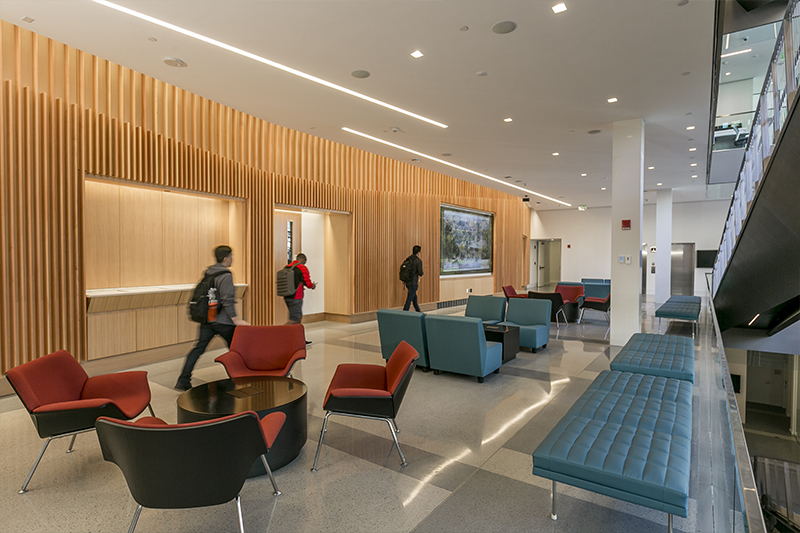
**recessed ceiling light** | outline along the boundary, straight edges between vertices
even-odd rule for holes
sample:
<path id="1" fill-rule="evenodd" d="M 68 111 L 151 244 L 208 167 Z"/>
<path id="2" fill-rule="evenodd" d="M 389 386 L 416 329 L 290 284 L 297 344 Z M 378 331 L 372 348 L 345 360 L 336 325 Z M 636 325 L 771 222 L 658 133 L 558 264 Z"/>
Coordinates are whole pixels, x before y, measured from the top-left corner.
<path id="1" fill-rule="evenodd" d="M 753 50 L 751 49 L 746 49 L 744 50 L 740 50 L 740 51 L 723 54 L 719 57 L 723 58 L 738 55 L 751 52 Z"/>
<path id="2" fill-rule="evenodd" d="M 442 153 L 441 155 L 444 157 L 448 157 L 452 156 L 452 153 Z"/>
<path id="3" fill-rule="evenodd" d="M 748 326 L 752 325 L 760 316 L 760 312 L 759 314 L 756 314 L 753 318 L 748 324 Z"/>
<path id="4" fill-rule="evenodd" d="M 419 162 L 419 158 L 412 158 L 411 161 L 414 162 Z"/>
<path id="5" fill-rule="evenodd" d="M 606 189 L 606 187 L 602 187 L 601 190 L 601 191 L 605 191 Z"/>
<path id="6" fill-rule="evenodd" d="M 695 126 L 687 126 L 686 129 L 688 131 L 694 130 L 695 128 Z"/>
<path id="7" fill-rule="evenodd" d="M 693 178 L 693 179 L 698 177 L 698 175 L 692 175 L 691 178 Z"/>
<path id="8" fill-rule="evenodd" d="M 513 119 L 509 117 L 509 118 L 502 119 L 504 120 L 504 122 L 509 123 L 513 121 Z"/>
<path id="9" fill-rule="evenodd" d="M 654 166 L 650 166 L 649 165 L 648 170 L 654 170 L 655 167 Z"/>
<path id="10" fill-rule="evenodd" d="M 512 21 L 502 21 L 494 24 L 492 28 L 492 32 L 499 34 L 507 34 L 512 32 L 517 29 L 517 24 Z"/>
<path id="11" fill-rule="evenodd" d="M 460 31 L 467 31 L 469 30 L 469 26 L 465 25 L 464 25 L 459 28 Z"/>
<path id="12" fill-rule="evenodd" d="M 27 23 L 31 23 L 34 22 L 35 19 L 28 16 L 24 16 L 21 20 Z"/>
<path id="13" fill-rule="evenodd" d="M 612 97 L 607 100 L 608 103 L 614 103 L 618 102 L 618 99 L 616 97 Z"/>
<path id="14" fill-rule="evenodd" d="M 601 130 L 595 129 L 597 130 L 592 130 L 588 131 L 588 134 L 592 134 L 592 135 L 601 133 Z"/>
<path id="15" fill-rule="evenodd" d="M 476 74 L 478 76 L 484 77 L 488 75 L 488 72 L 484 71 L 477 71 Z"/>
<path id="16" fill-rule="evenodd" d="M 687 5 L 689 2 L 689 0 L 682 0 L 676 5 L 679 7 L 681 7 Z"/>
<path id="17" fill-rule="evenodd" d="M 560 3 L 552 7 L 553 12 L 557 14 L 566 11 L 567 9 L 566 5 L 564 3 Z"/>
<path id="18" fill-rule="evenodd" d="M 552 155 L 555 156 L 559 156 L 559 153 L 557 152 L 553 152 Z"/>
<path id="19" fill-rule="evenodd" d="M 727 72 L 726 71 L 725 76 L 729 76 L 731 73 L 732 72 Z"/>
<path id="20" fill-rule="evenodd" d="M 188 67 L 188 64 L 184 61 L 178 58 L 172 57 L 165 57 L 163 61 L 167 65 L 173 67 Z"/>
<path id="21" fill-rule="evenodd" d="M 343 126 L 342 130 L 391 147 L 408 152 L 413 154 L 451 167 L 492 181 L 497 183 L 501 183 L 508 187 L 512 187 L 524 192 L 549 200 L 553 201 L 571 208 L 571 204 L 555 199 L 528 189 L 511 184 L 494 177 L 480 173 L 475 171 L 411 149 L 394 143 L 389 142 L 367 134 Z"/>
<path id="22" fill-rule="evenodd" d="M 371 74 L 369 71 L 365 70 L 355 70 L 351 72 L 351 76 L 352 76 L 359 79 L 363 79 L 368 78 Z"/>
<path id="23" fill-rule="evenodd" d="M 423 57 L 424 54 L 421 51 L 417 50 L 413 52 L 410 55 L 415 58 L 419 58 Z"/>
<path id="24" fill-rule="evenodd" d="M 697 165 L 697 163 L 691 163 L 690 166 L 692 167 L 696 167 Z"/>
<path id="25" fill-rule="evenodd" d="M 688 151 L 693 152 L 697 150 L 698 149 L 694 147 L 688 149 L 690 150 Z"/>
<path id="26" fill-rule="evenodd" d="M 91 0 L 96 3 L 160 26 L 253 60 L 316 83 L 400 113 L 442 128 L 447 128 L 447 125 L 422 116 L 380 100 L 371 97 L 298 70 L 228 44 L 134 10 L 127 8 L 106 0 Z"/>
<path id="27" fill-rule="evenodd" d="M 155 37 L 148 37 L 147 40 L 151 42 L 156 42 L 159 40 Z"/>
<path id="28" fill-rule="evenodd" d="M 662 186 L 662 184 L 663 183 L 659 182 L 655 185 L 660 186 Z"/>
<path id="29" fill-rule="evenodd" d="M 587 175 L 586 173 L 582 173 L 581 176 L 582 177 L 586 177 Z"/>

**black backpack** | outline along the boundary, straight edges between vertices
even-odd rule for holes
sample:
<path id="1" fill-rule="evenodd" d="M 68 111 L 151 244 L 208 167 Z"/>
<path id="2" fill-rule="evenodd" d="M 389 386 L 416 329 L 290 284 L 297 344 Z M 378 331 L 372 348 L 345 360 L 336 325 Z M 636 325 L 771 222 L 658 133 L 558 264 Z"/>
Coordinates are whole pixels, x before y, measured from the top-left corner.
<path id="1" fill-rule="evenodd" d="M 209 295 L 210 289 L 216 291 L 215 284 L 216 279 L 219 275 L 229 273 L 227 270 L 213 274 L 206 274 L 203 278 L 197 285 L 194 290 L 189 306 L 189 312 L 191 320 L 203 324 L 208 323 Z"/>
<path id="2" fill-rule="evenodd" d="M 412 254 L 406 258 L 403 262 L 400 267 L 399 274 L 399 278 L 401 282 L 408 283 L 413 280 L 414 270 L 413 268 L 415 256 Z"/>
<path id="3" fill-rule="evenodd" d="M 279 271 L 276 276 L 276 292 L 277 296 L 282 297 L 294 296 L 296 294 L 298 286 L 295 275 L 295 267 L 287 265 Z"/>

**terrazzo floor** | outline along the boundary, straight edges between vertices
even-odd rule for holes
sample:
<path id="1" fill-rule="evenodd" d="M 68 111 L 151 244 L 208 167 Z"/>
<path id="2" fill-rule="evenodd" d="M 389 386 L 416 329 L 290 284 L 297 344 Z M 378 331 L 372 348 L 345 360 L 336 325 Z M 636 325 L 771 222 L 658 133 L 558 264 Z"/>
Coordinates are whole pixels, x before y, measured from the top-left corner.
<path id="1" fill-rule="evenodd" d="M 317 473 L 310 473 L 323 416 L 322 400 L 337 364 L 353 362 L 383 364 L 376 321 L 359 324 L 317 323 L 307 326 L 307 338 L 313 341 L 306 360 L 296 365 L 292 376 L 308 384 L 308 441 L 298 459 L 274 473 L 282 495 L 274 498 L 267 476 L 247 480 L 241 493 L 245 531 L 252 532 L 548 532 L 666 532 L 666 514 L 559 483 L 558 521 L 549 519 L 550 481 L 531 474 L 531 453 L 619 349 L 608 346 L 608 327 L 601 313 L 579 325 L 552 327 L 548 348 L 535 354 L 524 351 L 481 384 L 472 377 L 416 370 L 398 416 L 399 440 L 409 465 L 403 469 L 385 423 L 341 417 L 331 418 Z M 67 456 L 68 438 L 53 441 L 24 495 L 17 494 L 42 445 L 25 410 L 15 396 L 0 398 L 0 532 L 97 532 L 126 531 L 136 506 L 116 465 L 103 461 L 95 432 L 78 435 L 74 453 Z M 237 532 L 235 503 L 185 510 L 143 510 L 136 530 L 142 532 Z M 675 531 L 740 531 L 735 522 L 715 521 L 712 475 L 698 468 L 691 477 L 689 518 L 675 517 Z M 137 368 L 148 372 L 156 416 L 175 423 L 177 391 L 172 389 L 183 360 L 175 359 Z M 212 361 L 222 350 L 206 353 L 195 370 L 193 384 L 225 378 L 224 368 Z M 696 416 L 692 463 L 703 464 L 713 448 L 705 446 Z M 707 320 L 702 323 L 695 343 L 698 354 L 711 353 Z M 656 332 L 653 303 L 642 304 L 642 331 Z M 463 314 L 463 306 L 440 311 L 447 314 Z M 695 391 L 695 411 L 702 406 Z"/>

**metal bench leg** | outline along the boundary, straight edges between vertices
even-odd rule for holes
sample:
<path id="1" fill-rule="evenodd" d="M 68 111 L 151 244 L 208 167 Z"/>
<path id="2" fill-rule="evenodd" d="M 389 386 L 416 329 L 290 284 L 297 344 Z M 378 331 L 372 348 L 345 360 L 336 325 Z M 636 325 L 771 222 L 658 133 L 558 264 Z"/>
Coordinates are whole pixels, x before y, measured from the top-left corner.
<path id="1" fill-rule="evenodd" d="M 278 496 L 282 493 L 278 489 L 271 469 L 269 466 L 265 455 L 261 455 L 261 459 L 264 467 L 274 488 L 273 496 Z"/>
<path id="2" fill-rule="evenodd" d="M 70 444 L 66 453 L 69 454 L 73 452 L 73 448 L 77 435 L 78 434 L 74 434 L 71 439 Z"/>
<path id="3" fill-rule="evenodd" d="M 129 529 L 129 533 L 133 533 L 137 523 L 139 517 L 142 510 L 142 505 L 138 505 L 134 515 Z"/>
<path id="4" fill-rule="evenodd" d="M 236 503 L 237 507 L 238 517 L 239 533 L 244 533 L 243 519 L 242 515 L 240 494 L 237 494 L 236 499 Z"/>
<path id="5" fill-rule="evenodd" d="M 387 423 L 389 424 L 393 439 L 394 439 L 394 443 L 397 448 L 401 461 L 401 466 L 405 467 L 409 463 L 407 463 L 403 454 L 400 448 L 398 440 L 391 420 L 386 418 Z"/>
<path id="6" fill-rule="evenodd" d="M 668 533 L 673 533 L 673 516 L 672 514 L 668 514 Z"/>
<path id="7" fill-rule="evenodd" d="M 552 482 L 551 496 L 552 494 L 552 499 L 551 520 L 557 520 L 556 505 L 556 501 L 557 489 L 556 482 L 554 479 Z"/>

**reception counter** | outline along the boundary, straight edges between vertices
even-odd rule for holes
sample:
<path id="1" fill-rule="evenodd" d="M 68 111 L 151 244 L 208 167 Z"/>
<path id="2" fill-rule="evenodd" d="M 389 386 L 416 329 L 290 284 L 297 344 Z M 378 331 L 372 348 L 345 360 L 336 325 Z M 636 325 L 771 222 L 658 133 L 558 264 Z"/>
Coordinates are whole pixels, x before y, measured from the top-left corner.
<path id="1" fill-rule="evenodd" d="M 189 319 L 188 305 L 196 284 L 170 285 L 92 289 L 86 291 L 87 305 L 87 328 L 88 360 L 188 342 L 196 340 L 199 332 L 198 324 Z M 242 317 L 242 302 L 247 290 L 247 284 L 235 284 L 237 314 Z"/>

